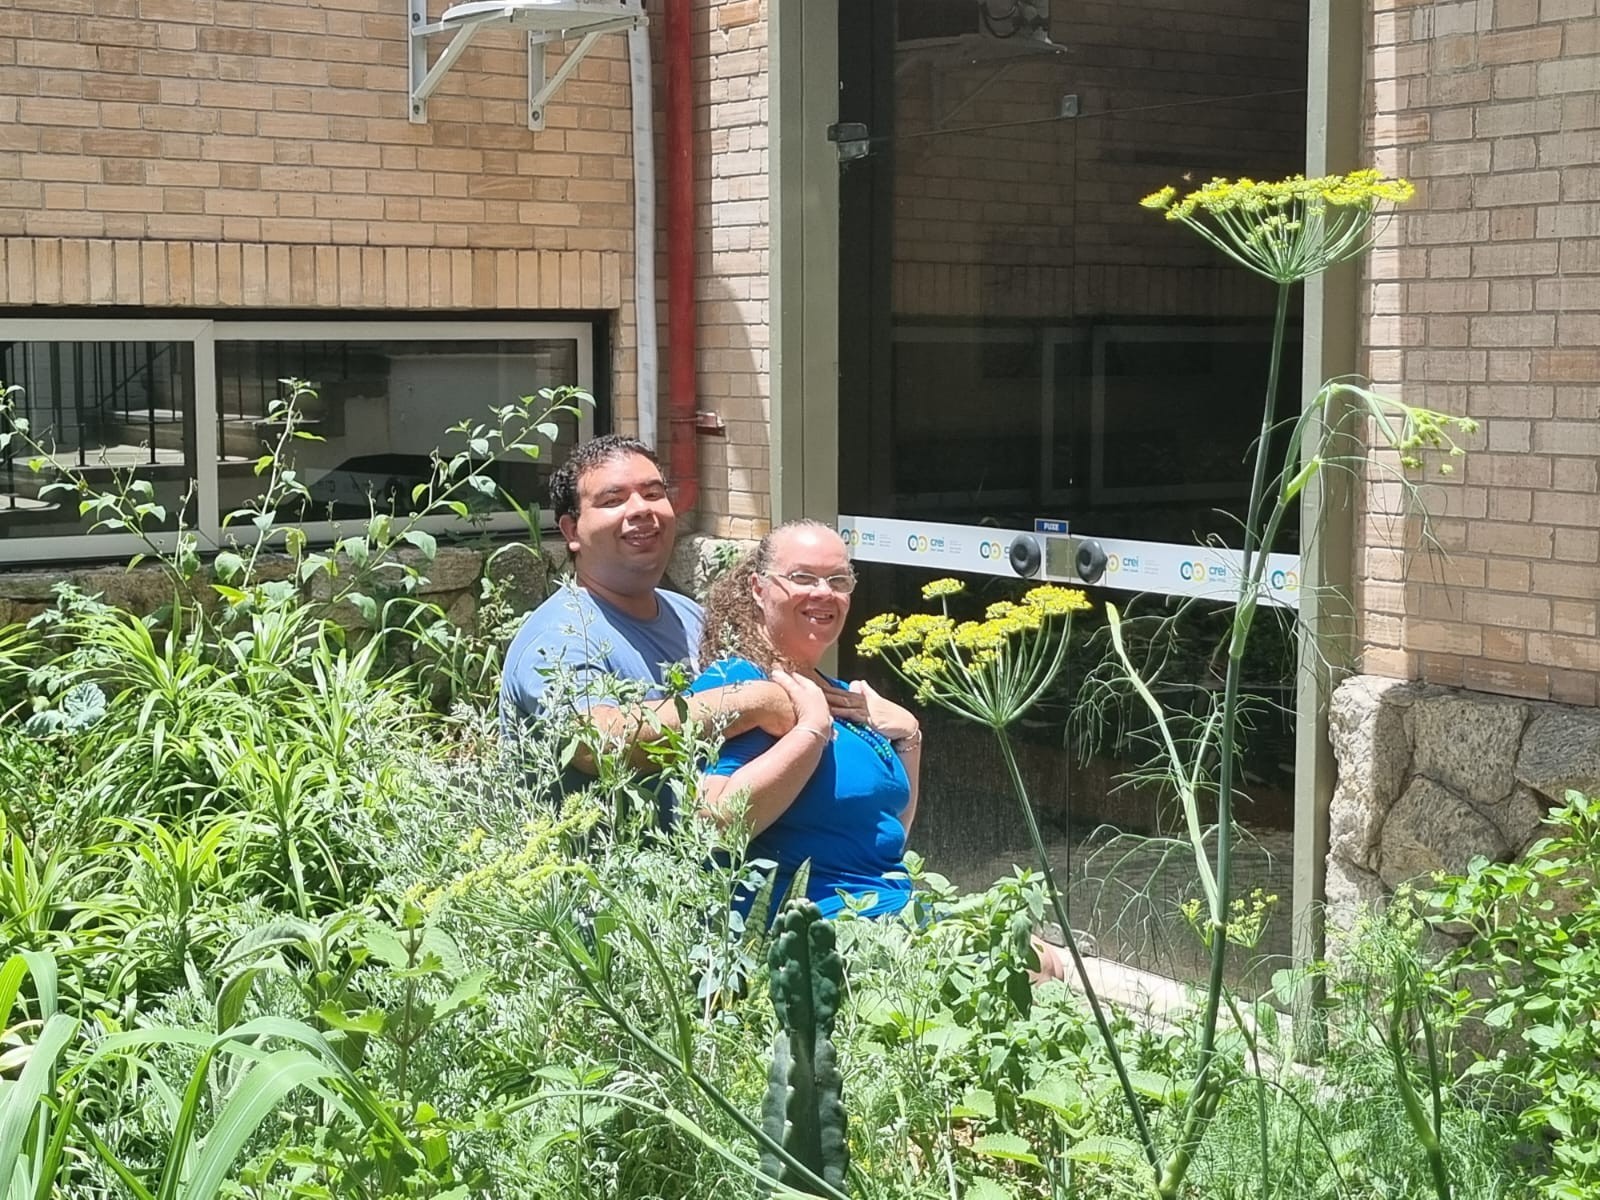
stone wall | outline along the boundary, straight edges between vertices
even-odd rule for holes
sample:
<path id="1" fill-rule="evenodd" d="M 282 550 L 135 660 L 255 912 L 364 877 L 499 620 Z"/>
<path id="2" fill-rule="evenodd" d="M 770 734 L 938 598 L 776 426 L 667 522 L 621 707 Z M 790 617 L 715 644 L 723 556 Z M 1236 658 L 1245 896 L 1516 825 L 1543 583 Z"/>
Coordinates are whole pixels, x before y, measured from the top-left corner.
<path id="1" fill-rule="evenodd" d="M 399 557 L 427 578 L 419 590 L 421 597 L 437 605 L 458 625 L 471 628 L 476 620 L 486 574 L 513 613 L 531 610 L 544 599 L 566 569 L 568 558 L 564 543 L 554 538 L 536 549 L 516 542 L 486 548 L 442 547 L 431 564 L 408 548 Z M 121 564 L 90 565 L 66 570 L 54 568 L 0 572 L 0 627 L 32 618 L 53 603 L 56 587 L 64 583 L 129 611 L 149 614 L 172 600 L 170 579 L 156 564 L 146 562 L 131 570 Z M 668 584 L 698 598 L 730 555 L 749 546 L 702 535 L 680 536 L 667 572 Z M 276 555 L 261 562 L 257 571 L 262 579 L 287 578 L 289 560 Z M 319 575 L 314 594 L 327 595 L 327 577 Z M 210 583 L 210 575 L 201 575 L 200 589 Z"/>
<path id="2" fill-rule="evenodd" d="M 490 548 L 442 547 L 431 564 L 409 549 L 398 556 L 426 577 L 418 592 L 422 598 L 436 604 L 457 624 L 467 629 L 475 624 L 485 573 L 514 612 L 534 608 L 547 594 L 554 572 L 552 555 L 546 550 L 508 544 Z M 65 583 L 129 612 L 151 613 L 172 600 L 171 578 L 158 566 L 148 562 L 131 569 L 121 564 L 92 565 L 69 569 L 51 568 L 0 572 L 0 626 L 27 620 L 52 604 L 57 586 Z M 265 580 L 286 578 L 290 569 L 287 558 L 277 555 L 258 563 L 258 576 Z M 327 596 L 328 578 L 321 574 L 313 585 L 312 596 Z M 201 574 L 196 591 L 203 595 L 211 580 L 210 574 Z"/>
<path id="3" fill-rule="evenodd" d="M 1542 817 L 1571 790 L 1600 790 L 1600 714 L 1592 709 L 1526 701 L 1420 683 L 1357 675 L 1339 685 L 1330 710 L 1330 730 L 1340 777 L 1331 806 L 1327 888 L 1330 927 L 1345 926 L 1358 905 L 1383 901 L 1401 883 L 1437 871 L 1460 872 L 1477 854 L 1503 861 L 1520 855 L 1543 834 Z"/>

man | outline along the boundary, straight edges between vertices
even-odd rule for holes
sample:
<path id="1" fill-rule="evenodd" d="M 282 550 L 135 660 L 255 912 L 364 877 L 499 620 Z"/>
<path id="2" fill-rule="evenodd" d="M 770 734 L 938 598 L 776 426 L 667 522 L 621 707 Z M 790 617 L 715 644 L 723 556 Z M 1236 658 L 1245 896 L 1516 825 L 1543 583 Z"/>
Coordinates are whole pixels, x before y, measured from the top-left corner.
<path id="1" fill-rule="evenodd" d="M 673 547 L 676 518 L 654 454 L 640 440 L 608 434 L 578 446 L 551 478 L 551 504 L 575 565 L 575 587 L 562 587 L 527 618 L 508 648 L 500 699 L 501 722 L 510 737 L 525 723 L 563 702 L 586 711 L 602 745 L 628 747 L 636 766 L 650 765 L 642 746 L 679 727 L 681 704 L 687 719 L 703 732 L 733 735 L 758 727 L 780 737 L 793 726 L 796 714 L 786 692 L 774 682 L 758 681 L 714 689 L 681 699 L 664 697 L 667 672 L 676 664 L 692 666 L 704 618 L 694 601 L 659 587 Z M 582 746 L 563 785 L 577 786 L 598 771 L 593 746 Z M 614 678 L 646 683 L 648 699 L 630 704 L 618 700 L 607 683 Z M 830 698 L 842 715 L 864 715 L 864 700 L 852 693 L 840 692 Z"/>

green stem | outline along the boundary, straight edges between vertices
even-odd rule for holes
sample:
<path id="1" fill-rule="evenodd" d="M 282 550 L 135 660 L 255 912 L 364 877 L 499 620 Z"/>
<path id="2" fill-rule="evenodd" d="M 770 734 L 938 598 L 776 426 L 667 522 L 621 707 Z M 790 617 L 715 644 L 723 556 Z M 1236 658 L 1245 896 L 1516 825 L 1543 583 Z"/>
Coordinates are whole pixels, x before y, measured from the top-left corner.
<path id="1" fill-rule="evenodd" d="M 991 725 L 999 745 L 1041 869 L 1056 920 L 1061 928 L 1067 950 L 1123 1091 L 1147 1158 L 1153 1171 L 1159 1176 L 1161 1168 L 1160 1152 L 1149 1126 L 1138 1094 L 1134 1089 L 1096 991 L 1089 977 L 1065 908 L 1032 806 L 1004 725 Z"/>
<path id="2" fill-rule="evenodd" d="M 1165 1200 L 1175 1197 L 1204 1126 L 1207 1095 L 1217 1086 L 1211 1078 L 1227 956 L 1227 917 L 1231 900 L 1232 840 L 1232 808 L 1242 659 L 1258 600 L 1255 590 L 1260 566 L 1255 560 L 1258 548 L 1264 562 L 1268 548 L 1259 542 L 1260 524 L 1291 285 L 1285 282 L 1279 284 L 1263 413 L 1245 522 L 1238 597 L 1230 640 L 1219 741 L 1217 815 L 1216 890 L 1212 906 L 1211 959 L 1195 1082 L 1185 1116 L 1183 1136 L 1157 1189 Z"/>

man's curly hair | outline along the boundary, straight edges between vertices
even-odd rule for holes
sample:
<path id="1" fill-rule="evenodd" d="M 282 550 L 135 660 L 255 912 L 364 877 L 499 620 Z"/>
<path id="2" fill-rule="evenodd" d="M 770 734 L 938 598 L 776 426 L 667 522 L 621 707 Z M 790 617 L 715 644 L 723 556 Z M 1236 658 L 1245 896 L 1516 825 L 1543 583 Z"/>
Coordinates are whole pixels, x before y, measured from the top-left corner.
<path id="1" fill-rule="evenodd" d="M 577 517 L 579 508 L 578 483 L 582 476 L 592 469 L 619 458 L 636 455 L 646 458 L 659 468 L 660 464 L 654 451 L 637 438 L 618 434 L 606 434 L 578 444 L 551 476 L 549 488 L 551 507 L 557 519 L 568 516 Z"/>
<path id="2" fill-rule="evenodd" d="M 836 532 L 831 525 L 807 517 L 784 523 L 770 530 L 754 548 L 744 554 L 711 584 L 704 604 L 705 620 L 698 660 L 704 667 L 729 656 L 743 657 L 767 674 L 776 667 L 794 669 L 775 650 L 766 629 L 762 612 L 752 592 L 751 580 L 771 568 L 775 537 L 789 530 L 809 528 Z"/>

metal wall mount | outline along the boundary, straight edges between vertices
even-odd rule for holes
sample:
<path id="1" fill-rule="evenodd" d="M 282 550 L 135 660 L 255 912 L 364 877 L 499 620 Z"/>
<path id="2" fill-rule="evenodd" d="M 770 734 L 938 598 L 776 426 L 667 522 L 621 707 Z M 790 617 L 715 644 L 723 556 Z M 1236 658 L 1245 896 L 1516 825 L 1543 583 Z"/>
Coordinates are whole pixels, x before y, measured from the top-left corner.
<path id="1" fill-rule="evenodd" d="M 409 0 L 409 120 L 418 124 L 427 122 L 427 101 L 445 75 L 482 29 L 500 27 L 528 30 L 528 127 L 536 132 L 543 129 L 546 104 L 587 55 L 599 37 L 608 32 L 632 30 L 646 23 L 641 0 L 466 0 L 448 7 L 436 22 L 428 21 L 427 0 Z M 547 76 L 545 55 L 548 44 L 580 39 L 553 76 Z M 428 63 L 428 38 L 446 35 L 450 38 L 431 67 Z"/>

